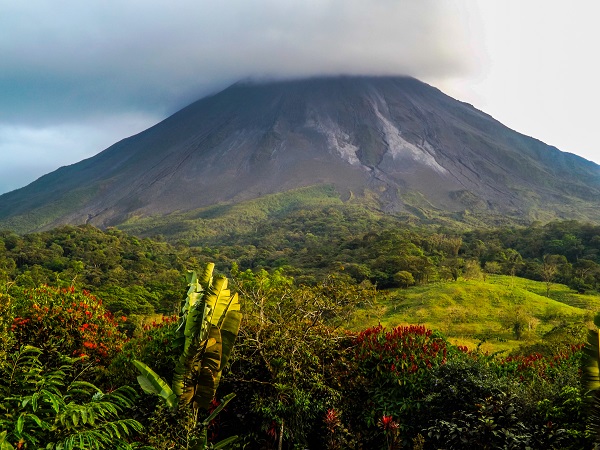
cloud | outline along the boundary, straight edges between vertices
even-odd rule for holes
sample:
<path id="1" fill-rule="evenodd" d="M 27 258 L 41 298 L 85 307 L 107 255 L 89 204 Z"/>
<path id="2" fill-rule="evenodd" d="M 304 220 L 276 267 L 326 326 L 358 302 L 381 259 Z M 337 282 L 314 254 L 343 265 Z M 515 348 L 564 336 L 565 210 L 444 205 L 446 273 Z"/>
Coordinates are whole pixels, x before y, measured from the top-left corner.
<path id="1" fill-rule="evenodd" d="M 155 123 L 158 117 L 126 114 L 113 116 L 104 119 L 99 123 L 67 123 L 46 127 L 37 127 L 6 125 L 0 124 L 0 194 L 19 188 L 35 180 L 41 176 L 60 167 L 91 157 L 131 133 L 142 131 Z"/>
<path id="2" fill-rule="evenodd" d="M 246 77 L 278 77 L 326 74 L 408 74 L 419 77 L 438 76 L 461 73 L 469 67 L 468 55 L 460 49 L 468 40 L 458 2 L 431 0 L 229 0 L 180 0 L 176 2 L 129 0 L 94 2 L 82 2 L 77 0 L 12 2 L 0 0 L 0 52 L 3 56 L 0 86 L 0 122 L 46 125 L 80 117 L 96 117 L 117 112 L 151 111 L 163 115 L 174 111 L 197 98 Z"/>
<path id="3" fill-rule="evenodd" d="M 470 68 L 470 55 L 462 49 L 469 39 L 461 0 L 224 0 L 179 0 L 175 2 L 152 0 L 105 0 L 101 2 L 29 0 L 25 2 L 0 0 L 0 169 L 0 193 L 23 186 L 62 165 L 73 163 L 97 153 L 122 138 L 140 131 L 203 96 L 216 92 L 241 79 L 346 74 L 407 74 L 424 79 L 461 74 Z"/>

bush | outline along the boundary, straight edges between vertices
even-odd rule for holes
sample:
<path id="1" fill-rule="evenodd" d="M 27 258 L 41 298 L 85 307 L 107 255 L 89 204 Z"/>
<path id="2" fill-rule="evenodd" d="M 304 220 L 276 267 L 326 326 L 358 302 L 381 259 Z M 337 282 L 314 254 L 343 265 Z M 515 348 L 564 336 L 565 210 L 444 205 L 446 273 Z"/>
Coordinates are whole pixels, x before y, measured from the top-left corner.
<path id="1" fill-rule="evenodd" d="M 446 363 L 448 349 L 446 340 L 439 334 L 427 329 L 423 326 L 399 326 L 388 332 L 380 325 L 361 332 L 356 338 L 355 356 L 358 366 L 358 371 L 364 383 L 364 388 L 368 398 L 366 408 L 362 409 L 367 426 L 375 433 L 374 427 L 383 416 L 392 415 L 399 424 L 400 435 L 409 436 L 419 425 L 419 417 L 423 412 L 424 401 L 432 385 L 434 369 Z"/>
<path id="2" fill-rule="evenodd" d="M 579 449 L 591 448 L 584 415 L 584 392 L 579 381 L 579 370 L 581 354 L 577 346 L 571 350 L 549 357 L 543 357 L 537 354 L 499 359 L 475 353 L 449 356 L 447 364 L 438 368 L 426 404 L 427 417 L 420 417 L 429 427 L 421 433 L 426 437 L 426 448 L 447 448 L 460 449 L 483 448 L 546 448 Z"/>
<path id="3" fill-rule="evenodd" d="M 40 448 L 69 450 L 74 449 L 132 449 L 131 436 L 142 430 L 141 424 L 134 419 L 121 417 L 132 406 L 137 395 L 132 388 L 122 387 L 105 394 L 91 383 L 78 380 L 80 373 L 76 358 L 60 355 L 61 366 L 56 369 L 46 367 L 42 361 L 43 351 L 32 346 L 24 346 L 8 355 L 0 364 L 0 429 L 4 431 L 2 448 Z"/>
<path id="4" fill-rule="evenodd" d="M 130 361 L 135 360 L 152 361 L 153 369 L 156 373 L 164 378 L 170 378 L 178 358 L 172 347 L 177 335 L 176 331 L 178 323 L 178 316 L 164 316 L 149 323 L 140 324 L 133 337 L 124 344 L 120 353 L 114 357 L 108 369 L 108 375 L 115 384 L 137 384 L 136 377 L 140 374 Z"/>
<path id="5" fill-rule="evenodd" d="M 72 288 L 55 288 L 43 286 L 35 289 L 12 288 L 11 293 L 14 316 L 11 327 L 17 346 L 29 345 L 43 349 L 51 349 L 58 353 L 87 358 L 96 364 L 106 366 L 121 349 L 127 337 L 120 330 L 120 324 L 126 321 L 126 317 L 115 318 L 111 312 L 105 309 L 101 301 L 86 291 L 79 292 Z"/>
<path id="6" fill-rule="evenodd" d="M 0 360 L 3 360 L 8 350 L 14 345 L 14 337 L 11 329 L 13 324 L 13 315 L 12 308 L 13 299 L 6 294 L 0 293 Z"/>

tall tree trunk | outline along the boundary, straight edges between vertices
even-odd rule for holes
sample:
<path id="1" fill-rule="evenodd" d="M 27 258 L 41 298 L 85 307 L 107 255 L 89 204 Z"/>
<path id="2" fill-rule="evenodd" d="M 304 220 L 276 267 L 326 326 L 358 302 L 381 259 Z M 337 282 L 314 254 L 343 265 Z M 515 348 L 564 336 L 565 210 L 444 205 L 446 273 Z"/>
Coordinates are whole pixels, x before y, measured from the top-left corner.
<path id="1" fill-rule="evenodd" d="M 279 436 L 278 446 L 278 450 L 282 450 L 283 439 L 284 427 L 284 423 L 283 419 L 282 419 Z"/>

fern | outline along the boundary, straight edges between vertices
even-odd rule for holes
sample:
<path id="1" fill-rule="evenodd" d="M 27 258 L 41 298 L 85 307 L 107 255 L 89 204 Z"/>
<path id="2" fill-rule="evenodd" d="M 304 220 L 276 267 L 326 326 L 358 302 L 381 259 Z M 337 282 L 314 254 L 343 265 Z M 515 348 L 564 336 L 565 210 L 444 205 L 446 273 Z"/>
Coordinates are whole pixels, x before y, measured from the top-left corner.
<path id="1" fill-rule="evenodd" d="M 128 409 L 133 406 L 137 395 L 132 387 L 121 387 L 110 393 L 104 393 L 91 383 L 80 381 L 68 382 L 69 374 L 73 373 L 73 365 L 77 359 L 65 357 L 61 366 L 57 369 L 46 369 L 41 362 L 42 350 L 33 347 L 25 346 L 8 356 L 0 371 L 0 412 L 0 427 L 4 432 L 0 437 L 0 450 L 10 449 L 12 444 L 20 442 L 30 447 L 60 450 L 132 448 L 128 441 L 131 435 L 142 431 L 142 426 L 137 420 L 119 417 Z"/>

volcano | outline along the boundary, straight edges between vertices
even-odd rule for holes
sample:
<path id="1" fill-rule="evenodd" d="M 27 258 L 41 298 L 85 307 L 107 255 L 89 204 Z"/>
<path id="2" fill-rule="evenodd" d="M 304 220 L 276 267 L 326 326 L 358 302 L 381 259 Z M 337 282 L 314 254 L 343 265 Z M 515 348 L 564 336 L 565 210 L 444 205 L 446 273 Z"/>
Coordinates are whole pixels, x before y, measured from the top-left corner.
<path id="1" fill-rule="evenodd" d="M 147 130 L 115 144 L 91 158 L 49 173 L 23 188 L 0 196 L 0 225 L 22 232 L 48 229 L 63 224 L 89 223 L 101 227 L 118 225 L 133 217 L 147 217 L 191 210 L 222 203 L 230 204 L 308 186 L 331 185 L 342 199 L 370 198 L 382 212 L 416 214 L 423 211 L 512 217 L 522 221 L 568 218 L 599 221 L 600 166 L 509 129 L 487 114 L 450 97 L 435 88 L 410 77 L 329 77 L 269 82 L 241 82 L 190 105 Z"/>

